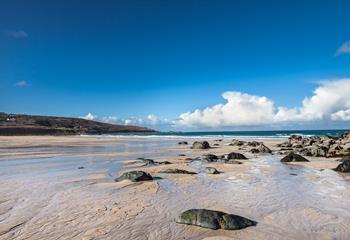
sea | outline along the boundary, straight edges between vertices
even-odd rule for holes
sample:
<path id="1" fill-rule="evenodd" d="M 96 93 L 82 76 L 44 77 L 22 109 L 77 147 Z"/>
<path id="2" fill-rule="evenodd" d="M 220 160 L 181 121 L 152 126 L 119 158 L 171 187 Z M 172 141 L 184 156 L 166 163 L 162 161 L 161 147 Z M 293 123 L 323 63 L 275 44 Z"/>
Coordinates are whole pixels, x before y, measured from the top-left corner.
<path id="1" fill-rule="evenodd" d="M 114 134 L 102 135 L 108 137 L 126 137 L 163 138 L 223 138 L 254 139 L 282 139 L 287 138 L 292 135 L 313 136 L 329 136 L 336 137 L 350 130 L 342 129 L 344 130 L 285 130 L 263 131 L 209 131 L 187 132 L 167 132 L 145 133 L 132 133 L 118 134 Z"/>

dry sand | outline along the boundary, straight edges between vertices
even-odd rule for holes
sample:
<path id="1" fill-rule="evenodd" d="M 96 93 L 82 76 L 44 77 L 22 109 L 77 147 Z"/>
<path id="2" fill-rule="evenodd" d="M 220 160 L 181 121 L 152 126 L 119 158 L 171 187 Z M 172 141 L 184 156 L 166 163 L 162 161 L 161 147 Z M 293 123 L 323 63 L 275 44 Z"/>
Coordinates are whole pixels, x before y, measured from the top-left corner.
<path id="1" fill-rule="evenodd" d="M 350 239 L 350 183 L 348 174 L 339 174 L 331 169 L 339 163 L 333 159 L 325 159 L 311 158 L 309 163 L 283 164 L 279 162 L 281 156 L 277 152 L 272 155 L 255 155 L 248 152 L 249 148 L 239 149 L 228 145 L 230 138 L 220 142 L 209 139 L 211 144 L 218 143 L 217 147 L 207 150 L 192 150 L 189 145 L 176 145 L 181 139 L 82 137 L 0 137 L 0 239 L 209 239 Z M 258 221 L 258 226 L 236 231 L 212 230 L 176 224 L 174 220 L 181 212 L 191 208 L 207 208 L 237 214 Z M 238 165 L 214 163 L 209 164 L 191 163 L 185 158 L 200 156 L 207 153 L 222 154 L 233 151 L 244 153 L 249 159 Z M 112 180 L 123 172 L 137 169 L 145 171 L 159 178 L 150 182 L 134 183 L 126 181 L 117 183 Z M 145 157 L 160 161 L 171 161 L 172 165 L 150 166 L 143 166 L 139 161 L 135 161 L 137 157 Z M 195 175 L 159 174 L 160 169 L 177 168 L 199 172 Z M 218 175 L 206 175 L 202 169 L 208 166 L 216 167 L 222 173 Z M 265 144 L 276 150 L 275 146 L 280 140 L 265 140 Z M 185 139 L 191 143 L 195 139 Z"/>

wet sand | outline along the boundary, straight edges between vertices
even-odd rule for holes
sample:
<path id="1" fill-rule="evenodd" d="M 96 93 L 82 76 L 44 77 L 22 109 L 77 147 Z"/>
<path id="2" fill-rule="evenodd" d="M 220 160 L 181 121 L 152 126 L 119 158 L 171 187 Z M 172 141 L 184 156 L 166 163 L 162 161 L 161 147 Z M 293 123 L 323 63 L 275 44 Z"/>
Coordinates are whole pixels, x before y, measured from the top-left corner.
<path id="1" fill-rule="evenodd" d="M 248 153 L 248 149 L 239 149 L 228 145 L 231 139 L 224 139 L 221 143 L 209 138 L 211 145 L 215 143 L 220 145 L 208 150 L 192 150 L 189 145 L 178 145 L 177 142 L 184 139 L 78 137 L 0 137 L 0 239 L 212 239 L 350 239 L 350 179 L 348 174 L 340 174 L 332 170 L 339 163 L 333 159 L 309 158 L 310 163 L 283 164 L 278 161 L 283 157 L 276 152 L 270 155 Z M 176 224 L 174 220 L 180 213 L 191 208 L 207 208 L 240 215 L 258 221 L 258 226 L 236 231 L 210 230 L 197 227 Z M 222 154 L 233 151 L 241 152 L 249 158 L 240 165 L 234 165 L 218 163 L 202 164 L 198 161 L 190 162 L 185 158 L 200 156 L 207 153 Z M 150 182 L 134 183 L 126 181 L 115 183 L 114 178 L 123 172 L 136 169 L 145 171 L 159 178 Z M 173 165 L 145 166 L 134 160 L 140 156 L 160 161 L 171 161 Z M 177 168 L 199 172 L 195 175 L 159 174 L 159 169 Z M 218 175 L 208 175 L 202 170 L 208 166 L 216 167 L 222 173 Z M 275 150 L 275 145 L 281 140 L 264 140 L 265 144 Z M 191 143 L 196 139 L 185 139 Z"/>

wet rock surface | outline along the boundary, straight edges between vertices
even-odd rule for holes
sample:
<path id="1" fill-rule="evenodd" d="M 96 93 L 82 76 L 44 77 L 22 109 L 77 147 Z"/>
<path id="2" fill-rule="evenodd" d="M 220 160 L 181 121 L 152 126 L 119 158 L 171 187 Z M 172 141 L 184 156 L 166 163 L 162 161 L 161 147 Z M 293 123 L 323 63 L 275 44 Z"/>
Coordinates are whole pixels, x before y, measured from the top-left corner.
<path id="1" fill-rule="evenodd" d="M 132 182 L 147 181 L 153 180 L 153 177 L 149 174 L 145 172 L 141 171 L 132 171 L 124 173 L 119 177 L 114 180 L 117 182 L 125 180 L 131 180 Z"/>
<path id="2" fill-rule="evenodd" d="M 176 219 L 176 223 L 183 224 L 192 225 L 201 227 L 215 230 L 218 229 L 232 230 L 236 230 L 252 226 L 256 226 L 257 222 L 237 215 L 229 214 L 223 212 L 205 209 L 191 209 L 184 212 Z"/>
<path id="3" fill-rule="evenodd" d="M 309 160 L 308 160 L 302 156 L 293 152 L 292 152 L 287 155 L 287 156 L 284 157 L 279 161 L 284 162 L 309 162 Z"/>

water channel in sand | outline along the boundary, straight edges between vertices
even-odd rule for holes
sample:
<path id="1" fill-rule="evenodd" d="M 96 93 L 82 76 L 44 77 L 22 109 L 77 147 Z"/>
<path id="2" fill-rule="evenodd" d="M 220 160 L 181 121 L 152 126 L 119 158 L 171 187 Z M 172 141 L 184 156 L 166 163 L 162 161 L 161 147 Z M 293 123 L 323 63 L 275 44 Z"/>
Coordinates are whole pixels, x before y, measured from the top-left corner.
<path id="1" fill-rule="evenodd" d="M 85 148 L 66 148 L 71 150 L 86 153 L 97 152 L 103 153 L 118 152 L 121 156 L 73 156 L 66 156 L 62 157 L 0 160 L 0 239 L 196 239 L 224 237 L 238 239 L 350 239 L 350 181 L 332 170 L 279 163 L 280 155 L 264 155 L 252 157 L 240 166 L 226 166 L 218 164 L 213 165 L 223 172 L 218 176 L 209 176 L 204 173 L 202 164 L 197 161 L 185 164 L 200 173 L 193 176 L 180 176 L 162 175 L 155 182 L 138 184 L 128 184 L 120 185 L 112 181 L 124 167 L 123 161 L 143 157 L 166 160 L 174 158 L 179 153 L 198 155 L 199 153 L 184 148 L 180 151 L 174 140 L 143 140 L 130 143 L 125 142 L 114 145 Z M 181 212 L 191 208 L 208 208 L 237 214 L 259 221 L 257 226 L 238 231 L 214 231 L 191 226 L 177 225 L 173 219 Z M 152 167 L 142 167 L 146 171 L 152 171 Z M 54 151 L 65 151 L 64 147 Z M 81 165 L 85 169 L 78 169 Z"/>

